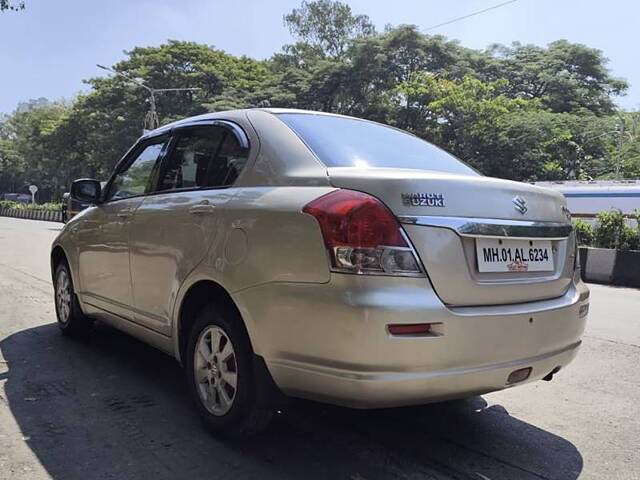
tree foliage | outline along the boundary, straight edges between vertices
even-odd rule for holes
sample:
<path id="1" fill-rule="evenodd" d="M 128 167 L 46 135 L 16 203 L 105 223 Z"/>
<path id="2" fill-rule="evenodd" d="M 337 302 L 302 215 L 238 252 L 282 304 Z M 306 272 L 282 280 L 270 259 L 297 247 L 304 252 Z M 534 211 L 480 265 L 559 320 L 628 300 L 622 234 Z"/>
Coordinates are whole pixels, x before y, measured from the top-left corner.
<path id="1" fill-rule="evenodd" d="M 124 59 L 112 67 L 118 74 L 87 79 L 90 91 L 68 104 L 29 103 L 8 118 L 0 119 L 0 192 L 23 191 L 34 182 L 55 201 L 74 177 L 87 176 L 105 179 L 121 156 L 142 132 L 143 120 L 149 108 L 149 93 L 130 79 L 155 88 L 199 88 L 195 91 L 157 93 L 157 112 L 161 124 L 204 112 L 247 107 L 287 107 L 326 111 L 362 117 L 400 127 L 445 148 L 488 175 L 526 181 L 612 177 L 619 162 L 621 174 L 630 178 L 640 178 L 639 116 L 615 110 L 614 97 L 625 92 L 627 83 L 610 75 L 604 55 L 595 49 L 561 40 L 544 47 L 514 43 L 510 46 L 493 45 L 485 50 L 472 50 L 439 35 L 424 35 L 416 26 L 402 25 L 377 32 L 367 16 L 353 13 L 347 4 L 329 0 L 306 1 L 283 18 L 296 40 L 266 61 L 234 56 L 209 45 L 172 40 L 158 46 L 135 47 L 125 53 Z"/>
<path id="2" fill-rule="evenodd" d="M 284 22 L 292 34 L 311 47 L 323 57 L 339 58 L 343 54 L 350 40 L 357 37 L 375 34 L 375 28 L 367 15 L 354 15 L 349 5 L 338 1 L 324 0 L 310 1 L 304 0 L 299 8 L 294 9 L 283 17 Z"/>
<path id="3" fill-rule="evenodd" d="M 21 1 L 17 2 L 13 2 L 10 0 L 0 0 L 0 12 L 11 10 L 16 11 L 21 10 L 25 8 L 25 4 Z"/>
<path id="4" fill-rule="evenodd" d="M 526 98 L 541 98 L 544 106 L 555 112 L 575 112 L 588 111 L 598 114 L 608 114 L 613 112 L 615 108 L 611 95 L 619 94 L 628 88 L 626 81 L 612 77 L 606 67 L 607 60 L 599 50 L 561 40 L 552 43 L 546 48 L 530 45 L 522 45 L 516 42 L 510 47 L 495 44 L 487 51 L 494 59 L 481 71 L 489 78 L 504 78 L 508 80 L 506 87 L 510 95 Z"/>

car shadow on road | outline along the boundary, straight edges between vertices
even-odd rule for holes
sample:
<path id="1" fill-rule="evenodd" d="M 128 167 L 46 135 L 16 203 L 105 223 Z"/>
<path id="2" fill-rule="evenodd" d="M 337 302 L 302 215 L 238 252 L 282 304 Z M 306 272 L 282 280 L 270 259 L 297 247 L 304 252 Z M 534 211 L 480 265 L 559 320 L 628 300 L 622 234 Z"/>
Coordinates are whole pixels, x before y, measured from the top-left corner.
<path id="1" fill-rule="evenodd" d="M 490 480 L 509 479 L 574 479 L 579 476 L 584 461 L 575 446 L 563 438 L 514 418 L 501 406 L 488 407 L 483 398 L 411 408 L 371 411 L 358 411 L 295 400 L 287 410 L 279 415 L 266 433 L 248 440 L 223 443 L 204 431 L 188 399 L 181 368 L 173 359 L 126 335 L 100 324 L 86 340 L 66 340 L 52 324 L 17 332 L 0 342 L 0 349 L 8 367 L 4 373 L 6 400 L 27 444 L 51 477 L 58 479 L 200 478 L 371 479 L 405 478 Z"/>

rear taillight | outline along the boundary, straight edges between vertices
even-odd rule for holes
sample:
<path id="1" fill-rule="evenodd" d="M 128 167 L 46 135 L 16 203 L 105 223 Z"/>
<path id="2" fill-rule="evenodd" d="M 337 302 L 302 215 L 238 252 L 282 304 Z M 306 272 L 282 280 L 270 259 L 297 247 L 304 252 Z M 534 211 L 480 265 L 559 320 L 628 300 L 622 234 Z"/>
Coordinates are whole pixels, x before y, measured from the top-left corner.
<path id="1" fill-rule="evenodd" d="M 381 274 L 407 276 L 422 276 L 423 272 L 413 249 L 409 244 L 397 220 L 390 210 L 378 199 L 365 193 L 349 190 L 336 190 L 313 201 L 304 207 L 303 211 L 315 217 L 320 226 L 331 261 L 332 270 L 340 272 L 366 274 Z"/>

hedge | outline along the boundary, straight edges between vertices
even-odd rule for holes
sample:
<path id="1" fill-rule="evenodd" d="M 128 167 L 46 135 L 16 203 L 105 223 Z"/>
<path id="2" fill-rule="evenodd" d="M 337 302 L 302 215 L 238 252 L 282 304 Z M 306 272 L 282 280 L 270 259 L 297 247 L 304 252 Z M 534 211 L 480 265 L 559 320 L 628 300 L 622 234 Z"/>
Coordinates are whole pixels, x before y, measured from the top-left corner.
<path id="1" fill-rule="evenodd" d="M 581 246 L 611 249 L 623 251 L 634 250 L 640 250 L 640 216 L 637 212 L 630 217 L 636 220 L 636 227 L 634 228 L 627 224 L 625 215 L 619 210 L 601 211 L 597 217 L 597 221 L 595 227 L 582 220 L 575 220 L 574 225 L 577 235 L 578 241 Z"/>
<path id="2" fill-rule="evenodd" d="M 22 203 L 4 200 L 0 200 L 0 209 L 25 210 L 50 211 L 62 211 L 63 203 L 57 203 L 31 204 Z"/>
<path id="3" fill-rule="evenodd" d="M 0 216 L 38 220 L 61 222 L 63 221 L 62 208 L 62 203 L 49 203 L 38 205 L 25 204 L 8 201 L 0 201 Z"/>

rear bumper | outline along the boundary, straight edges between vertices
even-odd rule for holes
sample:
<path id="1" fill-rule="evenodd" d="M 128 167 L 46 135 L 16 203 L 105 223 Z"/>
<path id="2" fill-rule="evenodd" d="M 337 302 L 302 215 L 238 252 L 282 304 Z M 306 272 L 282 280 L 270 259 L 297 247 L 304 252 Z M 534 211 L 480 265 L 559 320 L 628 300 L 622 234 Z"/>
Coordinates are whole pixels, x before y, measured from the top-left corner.
<path id="1" fill-rule="evenodd" d="M 275 382 L 285 394 L 359 408 L 372 408 L 419 404 L 485 393 L 510 387 L 506 378 L 516 369 L 532 367 L 530 377 L 516 385 L 540 379 L 558 368 L 562 369 L 571 362 L 578 352 L 586 320 L 585 310 L 589 300 L 588 288 L 580 282 L 573 284 L 563 297 L 521 304 L 477 307 L 449 308 L 441 303 L 425 279 L 333 275 L 328 284 L 267 284 L 237 293 L 237 301 L 247 322 L 255 352 L 263 356 Z M 393 323 L 417 323 L 434 322 L 434 335 L 417 337 L 394 337 L 388 333 L 387 325 Z"/>
<path id="2" fill-rule="evenodd" d="M 299 368 L 291 364 L 272 363 L 270 367 L 280 382 L 294 386 L 288 389 L 288 394 L 355 408 L 377 408 L 412 405 L 461 398 L 496 391 L 541 379 L 553 371 L 557 371 L 570 363 L 578 353 L 581 343 L 578 342 L 559 351 L 498 364 L 450 370 L 429 372 L 377 374 L 317 371 L 305 366 Z M 513 371 L 531 366 L 532 371 L 528 379 L 522 382 L 509 385 L 506 380 Z"/>

